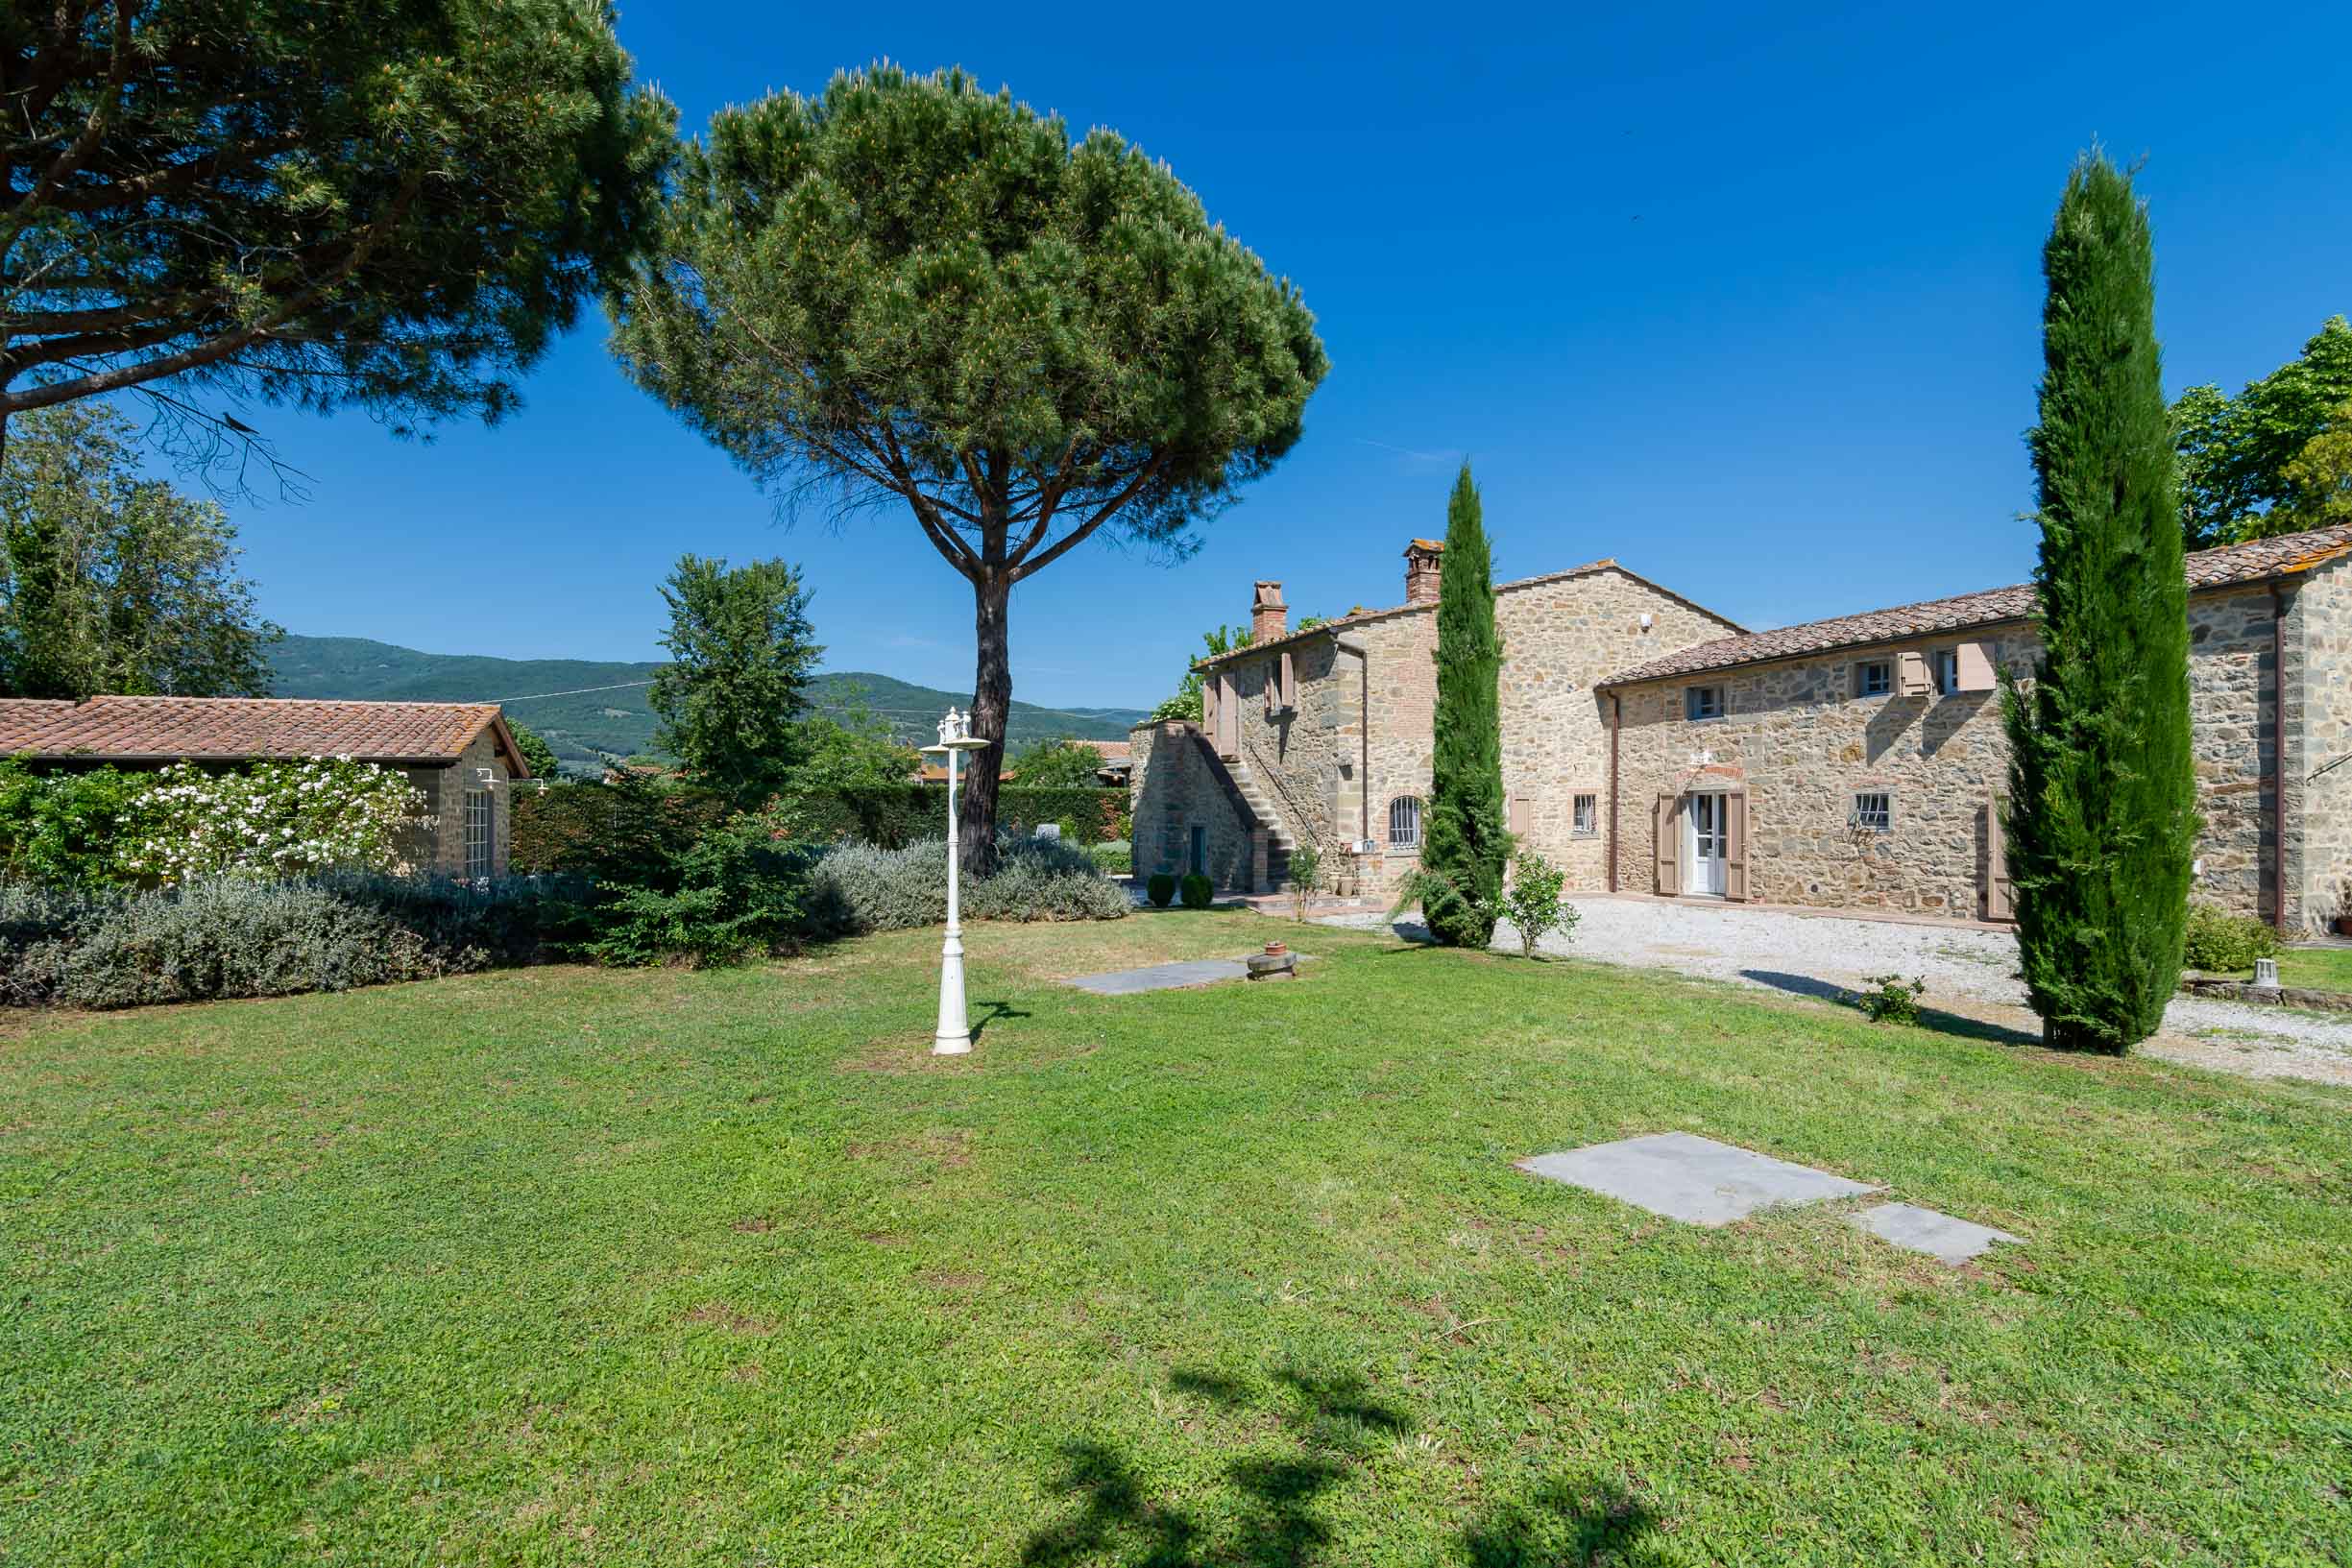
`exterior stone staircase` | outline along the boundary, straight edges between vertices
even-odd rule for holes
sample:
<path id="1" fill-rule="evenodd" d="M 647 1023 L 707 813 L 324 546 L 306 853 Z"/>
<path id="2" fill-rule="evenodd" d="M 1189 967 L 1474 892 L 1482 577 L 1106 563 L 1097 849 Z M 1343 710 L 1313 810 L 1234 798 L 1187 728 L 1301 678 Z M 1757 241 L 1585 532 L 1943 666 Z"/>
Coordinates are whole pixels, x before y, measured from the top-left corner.
<path id="1" fill-rule="evenodd" d="M 1259 893 L 1280 892 L 1289 886 L 1291 855 L 1299 841 L 1283 824 L 1273 800 L 1241 759 L 1220 758 L 1210 737 L 1196 729 L 1193 737 L 1237 808 L 1247 829 L 1265 835 L 1265 868 L 1261 885 L 1251 891 Z"/>

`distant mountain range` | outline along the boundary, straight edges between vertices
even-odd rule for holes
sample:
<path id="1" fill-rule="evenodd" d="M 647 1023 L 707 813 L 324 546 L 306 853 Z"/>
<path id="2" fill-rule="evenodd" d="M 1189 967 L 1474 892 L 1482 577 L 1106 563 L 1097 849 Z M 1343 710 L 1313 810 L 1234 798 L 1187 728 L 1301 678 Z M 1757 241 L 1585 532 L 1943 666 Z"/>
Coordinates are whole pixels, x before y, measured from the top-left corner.
<path id="1" fill-rule="evenodd" d="M 657 721 L 645 703 L 645 688 L 659 663 L 569 660 L 514 660 L 483 656 L 433 654 L 363 639 L 288 636 L 273 650 L 274 695 L 323 699 L 498 702 L 544 736 L 569 770 L 594 771 L 608 759 L 650 752 Z M 911 744 L 934 739 L 937 719 L 949 705 L 969 708 L 970 695 L 925 688 L 870 672 L 828 672 L 818 676 L 813 692 L 819 711 L 839 711 L 862 704 Z M 1015 746 L 1047 738 L 1122 739 L 1146 712 L 1127 709 L 1055 710 L 1015 701 L 1007 724 L 1008 738 Z"/>

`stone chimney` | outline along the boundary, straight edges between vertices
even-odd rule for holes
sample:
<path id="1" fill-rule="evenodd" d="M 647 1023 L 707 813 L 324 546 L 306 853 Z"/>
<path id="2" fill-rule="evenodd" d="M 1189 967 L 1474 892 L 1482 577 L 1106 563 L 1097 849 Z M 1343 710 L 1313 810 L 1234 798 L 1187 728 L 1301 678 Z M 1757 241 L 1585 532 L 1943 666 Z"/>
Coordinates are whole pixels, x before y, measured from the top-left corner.
<path id="1" fill-rule="evenodd" d="M 1262 644 L 1287 636 L 1287 607 L 1282 598 L 1280 582 L 1260 581 L 1255 584 L 1250 626 L 1252 643 Z"/>
<path id="2" fill-rule="evenodd" d="M 1404 554 L 1406 563 L 1405 586 L 1407 604 L 1434 604 L 1439 600 L 1443 544 L 1439 541 L 1416 539 L 1410 542 Z"/>

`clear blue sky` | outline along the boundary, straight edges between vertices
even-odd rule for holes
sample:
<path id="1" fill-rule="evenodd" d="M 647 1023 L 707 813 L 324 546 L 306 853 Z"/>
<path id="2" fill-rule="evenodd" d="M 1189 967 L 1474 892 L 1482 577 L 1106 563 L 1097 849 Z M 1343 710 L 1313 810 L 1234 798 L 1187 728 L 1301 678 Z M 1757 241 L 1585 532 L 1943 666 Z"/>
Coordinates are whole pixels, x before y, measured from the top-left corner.
<path id="1" fill-rule="evenodd" d="M 1012 628 L 1016 696 L 1048 704 L 1146 705 L 1164 695 L 1204 624 L 1245 619 L 1252 577 L 1281 578 L 1296 615 L 1397 602 L 1406 538 L 1439 532 L 1454 463 L 1473 458 L 1502 579 L 1610 556 L 1748 624 L 1777 624 L 2023 579 L 2031 562 L 2025 429 L 2038 368 L 2038 247 L 2071 157 L 2094 136 L 2143 172 L 2155 227 L 2168 383 L 2238 385 L 2290 358 L 2329 313 L 2352 311 L 2352 15 L 2343 6 L 1840 7 L 1612 9 L 1593 15 L 1185 8 L 811 7 L 636 0 L 620 15 L 622 40 L 696 130 L 714 109 L 885 56 L 921 69 L 957 62 L 1075 126 L 1109 125 L 1175 167 L 1220 221 L 1302 287 L 1334 362 L 1293 457 L 1215 524 L 1196 558 L 1171 569 L 1091 543 L 1017 591 Z M 507 656 L 659 657 L 657 581 L 680 551 L 802 562 L 830 664 L 969 689 L 969 590 L 901 520 L 780 527 L 765 497 L 609 366 L 601 318 L 584 321 L 526 383 L 526 408 L 498 431 L 448 425 L 430 446 L 397 442 L 365 418 L 255 417 L 318 482 L 308 504 L 235 507 L 265 611 L 292 630 Z"/>

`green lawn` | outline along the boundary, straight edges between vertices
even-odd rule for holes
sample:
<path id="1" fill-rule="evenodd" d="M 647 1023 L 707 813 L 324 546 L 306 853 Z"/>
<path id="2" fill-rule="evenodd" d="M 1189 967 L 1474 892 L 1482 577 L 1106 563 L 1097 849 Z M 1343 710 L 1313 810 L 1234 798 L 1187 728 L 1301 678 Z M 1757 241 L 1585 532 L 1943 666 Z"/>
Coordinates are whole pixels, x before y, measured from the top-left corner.
<path id="1" fill-rule="evenodd" d="M 2352 949 L 2286 949 L 2278 954 L 2281 985 L 2291 987 L 2352 994 Z"/>
<path id="2" fill-rule="evenodd" d="M 1222 912 L 971 932 L 979 1051 L 944 1065 L 928 1057 L 936 932 L 877 937 L 791 964 L 708 975 L 543 969 L 330 997 L 0 1023 L 0 1560 L 10 1563 L 1417 1564 L 2340 1561 L 2352 1541 L 2352 1095 L 2046 1051 L 1974 1025 L 1879 1029 L 1828 1006 L 1594 966 L 1432 951 Z M 1814 1210 L 1702 1231 L 1515 1172 L 1521 1155 L 1678 1127 L 1823 1166 L 2031 1239 L 1960 1271 L 1894 1250 Z M 1237 953 L 1277 929 L 1321 956 L 1298 982 L 1094 1000 L 1049 977 L 1166 957 Z"/>

